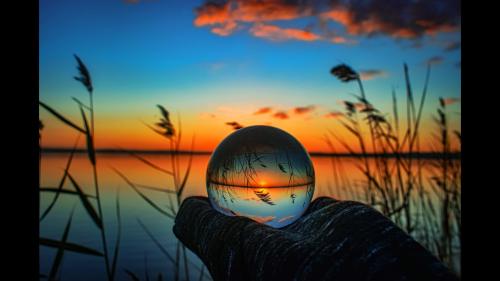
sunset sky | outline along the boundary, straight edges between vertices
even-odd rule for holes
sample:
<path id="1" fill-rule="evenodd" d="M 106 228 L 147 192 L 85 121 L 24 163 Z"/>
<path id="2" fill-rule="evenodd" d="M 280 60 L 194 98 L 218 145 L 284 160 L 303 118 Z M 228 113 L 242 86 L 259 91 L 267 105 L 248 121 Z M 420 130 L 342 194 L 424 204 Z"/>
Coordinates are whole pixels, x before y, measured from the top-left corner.
<path id="1" fill-rule="evenodd" d="M 357 83 L 342 83 L 329 73 L 333 66 L 344 62 L 361 73 L 367 97 L 375 106 L 390 114 L 392 110 L 392 88 L 396 91 L 401 115 L 405 114 L 405 89 L 403 63 L 407 62 L 415 97 L 420 101 L 427 63 L 433 64 L 422 126 L 424 150 L 431 149 L 428 145 L 435 128 L 432 118 L 439 104 L 438 98 L 443 96 L 449 103 L 447 110 L 453 130 L 460 128 L 461 67 L 460 2 L 451 0 L 436 1 L 380 0 L 356 1 L 288 1 L 282 0 L 254 1 L 236 0 L 232 1 L 98 0 L 40 0 L 39 23 L 39 98 L 75 122 L 81 124 L 79 109 L 71 97 L 88 102 L 88 95 L 82 85 L 72 78 L 78 74 L 73 54 L 78 54 L 90 70 L 95 90 L 96 143 L 98 148 L 167 149 L 169 144 L 143 124 L 153 124 L 160 116 L 155 104 L 166 106 L 176 125 L 179 115 L 187 149 L 191 135 L 196 134 L 196 149 L 210 151 L 233 130 L 226 122 L 235 121 L 245 126 L 263 124 L 279 127 L 294 135 L 310 151 L 329 151 L 322 137 L 330 129 L 352 142 L 351 138 L 338 122 L 337 112 L 344 112 L 342 100 L 354 100 L 353 94 L 359 94 Z M 41 108 L 40 117 L 44 124 L 42 143 L 44 147 L 71 147 L 78 133 L 63 125 Z"/>

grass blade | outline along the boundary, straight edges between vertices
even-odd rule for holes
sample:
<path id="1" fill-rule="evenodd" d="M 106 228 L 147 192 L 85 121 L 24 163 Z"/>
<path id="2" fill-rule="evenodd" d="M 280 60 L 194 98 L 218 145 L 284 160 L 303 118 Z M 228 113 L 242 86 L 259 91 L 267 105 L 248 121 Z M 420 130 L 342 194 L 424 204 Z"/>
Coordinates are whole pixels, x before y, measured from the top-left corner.
<path id="1" fill-rule="evenodd" d="M 63 176 L 60 181 L 57 190 L 55 191 L 56 193 L 52 201 L 47 208 L 43 213 L 40 218 L 39 221 L 41 222 L 48 214 L 51 210 L 55 204 L 60 194 L 60 191 L 64 193 L 63 189 L 62 189 L 66 180 L 67 175 L 72 162 L 73 157 L 77 147 L 80 136 L 79 134 L 75 143 L 69 157 L 67 162 L 66 165 Z M 41 187 L 39 191 L 43 191 Z"/>
<path id="2" fill-rule="evenodd" d="M 192 164 L 193 152 L 195 137 L 193 136 L 192 142 L 189 159 L 188 164 L 188 166 L 182 182 L 179 188 L 178 192 L 178 196 L 179 198 L 181 197 L 189 176 Z"/>
<path id="3" fill-rule="evenodd" d="M 79 195 L 79 193 L 78 192 L 64 189 L 61 189 L 53 187 L 41 187 L 39 190 L 39 191 L 44 192 L 54 193 L 58 193 L 72 195 Z M 86 197 L 96 199 L 96 196 L 92 195 L 84 194 Z"/>
<path id="4" fill-rule="evenodd" d="M 177 281 L 179 280 L 179 265 L 180 247 L 180 243 L 177 239 L 176 256 L 175 261 L 175 265 L 174 270 L 175 268 L 174 275 L 174 280 Z"/>
<path id="5" fill-rule="evenodd" d="M 85 133 L 85 130 L 80 127 L 67 119 L 56 111 L 44 103 L 40 101 L 39 100 L 39 105 L 40 105 L 44 108 L 61 121 L 66 124 L 82 133 Z"/>
<path id="6" fill-rule="evenodd" d="M 169 175 L 173 175 L 173 172 L 166 170 L 149 161 L 142 157 L 130 151 L 123 149 L 119 148 L 123 151 L 126 152 L 140 161 L 153 168 Z"/>
<path id="7" fill-rule="evenodd" d="M 147 124 L 145 124 L 146 126 L 155 132 L 162 136 L 168 138 L 166 139 L 170 139 L 170 136 L 166 136 L 164 132 L 162 132 Z"/>
<path id="8" fill-rule="evenodd" d="M 116 242 L 114 254 L 110 274 L 111 272 L 111 280 L 114 280 L 114 276 L 116 271 L 117 258 L 119 253 L 120 242 L 121 238 L 121 233 L 122 227 L 121 216 L 119 200 L 119 188 L 117 192 L 116 203 L 116 208 L 118 227 L 117 240 Z"/>
<path id="9" fill-rule="evenodd" d="M 86 116 L 84 111 L 82 107 L 80 107 L 81 112 L 83 121 L 84 121 L 85 131 L 87 146 L 87 150 L 90 162 L 95 166 L 96 165 L 95 152 L 93 141 L 93 136 L 91 135 Z"/>
<path id="10" fill-rule="evenodd" d="M 135 183 L 134 183 L 137 187 L 145 189 L 153 190 L 166 193 L 172 194 L 176 194 L 177 193 L 173 190 L 158 187 L 146 185 Z"/>
<path id="11" fill-rule="evenodd" d="M 137 219 L 137 220 L 139 224 L 143 229 L 146 233 L 156 245 L 163 254 L 175 265 L 175 263 L 176 263 L 174 259 L 168 252 L 158 241 L 147 228 L 142 222 L 140 219 Z"/>
<path id="12" fill-rule="evenodd" d="M 410 146 L 412 146 L 418 134 L 418 131 L 421 118 L 423 109 L 428 87 L 430 74 L 430 63 L 427 68 L 426 76 L 425 81 L 424 87 L 421 100 L 419 107 L 415 125 L 413 138 L 412 138 L 410 142 Z"/>
<path id="13" fill-rule="evenodd" d="M 80 106 L 88 110 L 92 110 L 89 106 L 85 105 L 85 104 L 75 97 L 72 97 L 73 100 Z"/>
<path id="14" fill-rule="evenodd" d="M 39 244 L 43 246 L 61 249 L 78 253 L 83 254 L 97 256 L 102 256 L 104 255 L 100 252 L 91 248 L 74 243 L 68 242 L 64 242 L 56 240 L 45 238 L 41 238 L 40 236 L 39 240 Z"/>
<path id="15" fill-rule="evenodd" d="M 146 252 L 144 258 L 145 264 L 145 281 L 149 281 L 149 275 L 148 268 L 147 257 Z"/>
<path id="16" fill-rule="evenodd" d="M 133 189 L 133 190 L 149 204 L 158 211 L 163 214 L 170 218 L 174 219 L 175 218 L 172 214 L 168 213 L 161 208 L 139 190 L 131 181 L 115 168 L 111 168 Z"/>
<path id="17" fill-rule="evenodd" d="M 132 272 L 126 269 L 124 270 L 131 279 L 131 280 L 136 281 L 140 281 L 140 279 Z"/>
<path id="18" fill-rule="evenodd" d="M 83 206 L 96 225 L 97 225 L 99 229 L 102 229 L 102 222 L 100 218 L 92 205 L 89 201 L 88 199 L 83 192 L 81 188 L 71 175 L 68 172 L 68 176 L 73 185 L 78 193 Z"/>
<path id="19" fill-rule="evenodd" d="M 54 280 L 55 279 L 60 267 L 64 254 L 64 248 L 60 247 L 62 248 L 58 248 L 58 250 L 50 271 L 48 279 L 50 280 Z M 64 230 L 63 235 L 60 242 L 62 243 L 66 243 L 70 228 L 71 228 L 71 224 L 74 211 L 74 206 L 71 212 L 67 223 Z"/>
<path id="20" fill-rule="evenodd" d="M 354 135 L 358 137 L 360 136 L 358 131 L 357 131 L 353 128 L 344 122 L 340 120 L 338 121 Z"/>

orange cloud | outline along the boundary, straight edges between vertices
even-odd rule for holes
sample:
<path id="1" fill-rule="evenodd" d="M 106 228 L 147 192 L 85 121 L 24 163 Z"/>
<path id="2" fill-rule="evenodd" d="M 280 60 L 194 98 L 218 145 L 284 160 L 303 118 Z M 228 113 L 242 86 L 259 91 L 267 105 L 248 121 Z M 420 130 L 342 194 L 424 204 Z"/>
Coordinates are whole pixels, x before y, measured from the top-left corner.
<path id="1" fill-rule="evenodd" d="M 209 26 L 212 32 L 221 36 L 228 36 L 240 27 L 245 28 L 245 23 L 251 23 L 251 35 L 278 40 L 293 39 L 308 41 L 323 39 L 336 44 L 352 43 L 354 41 L 329 30 L 325 22 L 334 21 L 343 26 L 347 34 L 358 36 L 370 36 L 380 34 L 384 34 L 394 38 L 415 39 L 425 35 L 435 36 L 437 33 L 458 31 L 460 27 L 459 3 L 455 0 L 445 0 L 437 2 L 432 0 L 413 1 L 401 0 L 392 1 L 388 6 L 385 0 L 376 0 L 356 1 L 352 0 L 340 1 L 330 1 L 330 5 L 321 5 L 321 1 L 309 0 L 296 1 L 284 0 L 222 0 L 216 2 L 208 1 L 195 10 L 196 16 L 193 24 L 198 27 Z M 306 17 L 318 17 L 322 23 L 322 34 L 298 29 L 280 27 L 269 22 L 282 21 L 290 21 Z"/>
<path id="2" fill-rule="evenodd" d="M 200 118 L 205 119 L 212 119 L 216 118 L 216 115 L 212 113 L 200 113 L 199 116 Z"/>
<path id="3" fill-rule="evenodd" d="M 381 21 L 375 16 L 371 16 L 361 21 L 356 20 L 356 12 L 343 8 L 335 9 L 322 13 L 320 17 L 323 19 L 329 19 L 338 22 L 344 26 L 349 34 L 354 35 L 370 35 L 376 33 L 386 33 L 396 38 L 413 38 L 417 37 L 417 33 L 409 28 L 393 25 L 388 22 Z"/>
<path id="4" fill-rule="evenodd" d="M 444 60 L 442 57 L 438 56 L 434 56 L 434 57 L 429 58 L 427 61 L 428 64 L 437 65 L 437 64 L 441 64 Z"/>
<path id="5" fill-rule="evenodd" d="M 278 0 L 270 0 L 264 1 L 254 0 L 246 1 L 240 0 L 236 2 L 236 8 L 234 9 L 232 14 L 235 19 L 245 22 L 258 22 L 282 20 L 290 20 L 313 14 L 312 13 L 312 9 L 308 7 L 304 8 L 290 1 Z"/>
<path id="6" fill-rule="evenodd" d="M 278 0 L 261 1 L 253 0 L 248 1 L 242 0 L 235 0 L 222 3 L 207 2 L 195 10 L 196 16 L 193 24 L 198 27 L 207 26 L 212 26 L 211 32 L 221 36 L 227 36 L 233 33 L 239 25 L 238 22 L 256 23 L 269 21 L 282 20 L 291 20 L 311 14 L 311 9 L 307 8 L 302 8 L 292 3 L 287 3 L 286 1 Z"/>
<path id="7" fill-rule="evenodd" d="M 254 115 L 265 114 L 271 112 L 272 108 L 270 107 L 264 107 L 257 110 L 257 111 L 253 113 Z"/>
<path id="8" fill-rule="evenodd" d="M 305 114 L 310 112 L 314 110 L 315 108 L 314 104 L 309 106 L 303 107 L 295 107 L 293 110 L 294 113 L 297 114 Z"/>
<path id="9" fill-rule="evenodd" d="M 387 72 L 386 72 L 382 70 L 372 69 L 368 70 L 363 70 L 359 72 L 361 80 L 371 80 L 380 77 L 386 77 L 388 76 Z"/>
<path id="10" fill-rule="evenodd" d="M 352 40 L 342 36 L 337 35 L 330 37 L 329 41 L 336 44 L 354 44 L 357 42 L 354 40 Z"/>
<path id="11" fill-rule="evenodd" d="M 345 115 L 341 112 L 331 111 L 333 112 L 330 112 L 324 115 L 325 118 L 338 118 L 343 116 Z"/>
<path id="12" fill-rule="evenodd" d="M 220 4 L 208 2 L 202 6 L 196 9 L 196 13 L 197 15 L 194 21 L 194 25 L 198 27 L 202 26 L 220 24 L 224 24 L 230 21 L 229 2 L 225 4 Z"/>
<path id="13" fill-rule="evenodd" d="M 460 102 L 460 99 L 458 98 L 441 98 L 440 101 L 442 105 L 449 105 L 454 104 Z"/>
<path id="14" fill-rule="evenodd" d="M 221 36 L 227 36 L 231 34 L 237 27 L 237 26 L 236 22 L 231 21 L 229 22 L 222 24 L 224 25 L 214 27 L 210 30 L 214 33 Z"/>
<path id="15" fill-rule="evenodd" d="M 292 39 L 306 41 L 314 41 L 322 38 L 318 35 L 309 31 L 299 29 L 291 28 L 281 28 L 277 26 L 273 25 L 260 24 L 256 24 L 250 29 L 250 33 L 257 37 L 261 37 L 266 38 L 277 41 L 287 40 Z"/>
<path id="16" fill-rule="evenodd" d="M 287 113 L 283 111 L 278 111 L 280 112 L 277 112 L 274 114 L 273 115 L 274 118 L 281 119 L 288 119 L 289 117 Z"/>

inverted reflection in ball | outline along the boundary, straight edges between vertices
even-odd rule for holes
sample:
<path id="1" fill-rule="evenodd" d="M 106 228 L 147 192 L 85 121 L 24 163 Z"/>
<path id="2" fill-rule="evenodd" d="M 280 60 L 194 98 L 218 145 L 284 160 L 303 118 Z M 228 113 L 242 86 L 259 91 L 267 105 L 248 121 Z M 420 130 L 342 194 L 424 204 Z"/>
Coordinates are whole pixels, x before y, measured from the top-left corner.
<path id="1" fill-rule="evenodd" d="M 287 225 L 298 219 L 308 207 L 312 198 L 314 190 L 314 169 L 309 155 L 300 143 L 292 136 L 283 130 L 269 126 L 252 126 L 240 129 L 234 132 L 221 142 L 212 155 L 208 165 L 206 178 L 208 195 L 210 202 L 215 209 L 227 215 L 240 216 L 245 216 L 262 223 L 279 228 Z"/>

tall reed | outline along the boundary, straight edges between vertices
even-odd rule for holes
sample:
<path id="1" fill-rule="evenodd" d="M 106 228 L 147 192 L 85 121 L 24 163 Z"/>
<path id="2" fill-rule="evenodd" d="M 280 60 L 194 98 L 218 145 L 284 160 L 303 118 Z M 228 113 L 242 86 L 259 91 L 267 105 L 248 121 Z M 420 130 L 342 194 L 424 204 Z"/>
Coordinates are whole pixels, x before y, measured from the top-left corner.
<path id="1" fill-rule="evenodd" d="M 358 158 L 358 167 L 366 181 L 364 185 L 365 193 L 364 201 L 378 209 L 410 234 L 414 236 L 446 263 L 453 266 L 450 258 L 453 254 L 451 246 L 455 233 L 450 232 L 451 227 L 460 234 L 460 162 L 455 160 L 451 156 L 445 110 L 445 103 L 442 98 L 437 120 L 440 132 L 438 140 L 441 149 L 434 153 L 440 157 L 431 161 L 432 165 L 425 165 L 419 154 L 420 150 L 420 128 L 430 75 L 430 65 L 428 65 L 423 90 L 418 103 L 415 99 L 410 80 L 409 69 L 405 63 L 403 67 L 406 93 L 406 124 L 401 124 L 398 109 L 397 97 L 395 91 L 392 92 L 392 115 L 383 113 L 372 104 L 367 97 L 359 74 L 346 64 L 340 64 L 329 71 L 343 83 L 357 81 L 360 91 L 360 96 L 355 96 L 356 101 L 344 101 L 345 112 L 339 122 L 358 142 L 357 148 L 348 143 L 332 131 L 325 135 L 325 142 L 335 154 L 334 140 Z M 432 173 L 438 173 L 432 182 L 441 206 L 441 224 L 436 226 L 435 213 L 436 205 L 424 184 L 422 167 L 430 167 Z M 342 167 L 341 161 L 332 161 L 332 172 L 336 185 L 351 185 L 345 181 L 339 182 L 339 171 Z M 358 196 L 344 193 L 344 197 L 359 200 Z M 366 126 L 370 132 L 367 137 L 362 130 Z M 366 143 L 371 143 L 371 152 L 367 148 Z M 450 221 L 451 212 L 455 221 Z M 460 132 L 455 133 L 460 139 Z M 388 156 L 393 156 L 391 161 Z"/>
<path id="2" fill-rule="evenodd" d="M 89 106 L 73 97 L 73 100 L 78 104 L 82 118 L 83 128 L 77 125 L 45 103 L 39 101 L 39 105 L 50 113 L 59 120 L 69 127 L 74 129 L 85 136 L 86 142 L 88 159 L 92 167 L 95 192 L 94 196 L 83 193 L 83 189 L 74 177 L 69 172 L 72 159 L 78 143 L 78 138 L 71 153 L 62 178 L 57 188 L 41 188 L 40 191 L 56 192 L 51 202 L 40 218 L 40 222 L 48 215 L 57 201 L 60 194 L 69 194 L 77 196 L 85 210 L 98 229 L 101 239 L 103 253 L 91 250 L 104 258 L 104 263 L 106 274 L 108 280 L 115 280 L 116 265 L 119 252 L 119 247 L 121 232 L 121 222 L 118 198 L 117 203 L 118 229 L 114 255 L 111 259 L 108 249 L 105 227 L 103 222 L 102 199 L 99 190 L 95 144 L 95 137 L 93 93 L 93 87 L 90 73 L 81 59 L 75 55 L 79 76 L 73 77 L 78 81 L 82 83 L 89 95 Z M 69 233 L 70 224 L 69 222 L 61 243 L 46 243 L 48 239 L 40 238 L 40 245 L 59 248 L 59 251 L 70 250 L 74 251 L 79 247 L 68 247 L 66 241 L 68 231 Z M 68 177 L 75 190 L 74 192 L 62 189 Z M 50 272 L 49 279 L 54 279 L 58 266 Z M 55 264 L 60 262 L 62 258 L 62 254 L 56 257 Z M 87 120 L 87 114 L 85 110 L 90 111 L 90 126 Z M 97 206 L 96 210 L 90 199 L 95 199 Z M 85 252 L 79 251 L 79 253 L 85 254 Z M 77 245 L 77 246 L 85 248 L 84 246 Z"/>
<path id="3" fill-rule="evenodd" d="M 116 169 L 114 169 L 117 174 L 150 206 L 169 219 L 174 219 L 180 206 L 187 182 L 190 174 L 195 141 L 195 137 L 193 136 L 189 153 L 187 166 L 183 172 L 180 164 L 181 152 L 182 129 L 180 120 L 179 118 L 177 129 L 173 124 L 171 120 L 169 111 L 161 105 L 157 105 L 161 115 L 160 120 L 153 125 L 144 124 L 154 132 L 166 139 L 168 146 L 169 168 L 163 168 L 138 154 L 124 149 L 122 150 L 146 165 L 164 174 L 172 180 L 172 187 L 156 187 L 133 182 L 121 172 Z M 185 246 L 178 242 L 175 257 L 162 247 L 143 223 L 139 221 L 140 225 L 161 251 L 174 266 L 174 280 L 179 280 L 180 276 L 180 264 L 179 260 L 182 258 L 185 280 L 190 280 L 190 264 L 200 273 L 199 278 L 209 278 L 209 276 L 204 274 L 204 269 L 196 266 L 188 260 Z M 145 189 L 164 193 L 169 201 L 167 209 L 161 207 L 151 198 L 141 191 Z M 175 199 L 170 198 L 173 195 Z"/>

